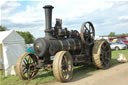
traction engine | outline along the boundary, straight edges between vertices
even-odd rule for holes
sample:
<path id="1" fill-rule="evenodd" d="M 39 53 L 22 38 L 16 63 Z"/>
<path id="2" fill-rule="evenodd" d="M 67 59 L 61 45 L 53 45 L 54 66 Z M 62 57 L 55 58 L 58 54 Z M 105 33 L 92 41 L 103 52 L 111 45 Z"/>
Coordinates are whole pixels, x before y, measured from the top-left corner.
<path id="1" fill-rule="evenodd" d="M 94 40 L 95 34 L 95 30 L 93 24 L 89 21 L 83 23 L 81 27 L 80 33 L 76 30 L 72 30 L 70 31 L 66 28 L 62 28 L 62 19 L 56 19 L 56 22 L 54 27 L 52 27 L 52 10 L 54 7 L 50 5 L 47 5 L 43 7 L 45 11 L 45 37 L 39 38 L 35 40 L 34 44 L 33 48 L 34 46 L 35 53 L 28 53 L 26 52 L 20 56 L 17 62 L 16 67 L 18 76 L 22 79 L 30 79 L 35 77 L 40 69 L 43 68 L 45 69 L 46 67 L 51 66 L 54 75 L 57 80 L 63 82 L 70 81 L 72 78 L 73 69 L 73 65 L 76 65 L 93 63 L 97 68 L 106 69 L 110 66 L 111 56 L 111 50 L 109 44 L 106 40 Z"/>

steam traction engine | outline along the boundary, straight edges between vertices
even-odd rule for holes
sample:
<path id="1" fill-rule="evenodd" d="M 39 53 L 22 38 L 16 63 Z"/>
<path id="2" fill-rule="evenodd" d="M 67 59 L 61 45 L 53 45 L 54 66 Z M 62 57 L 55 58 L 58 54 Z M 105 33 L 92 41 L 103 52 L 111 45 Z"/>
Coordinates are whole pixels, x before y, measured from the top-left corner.
<path id="1" fill-rule="evenodd" d="M 26 53 L 26 52 L 22 55 L 19 58 L 16 65 L 17 72 L 18 76 L 22 79 L 29 79 L 34 78 L 37 73 L 39 69 L 44 68 L 50 65 L 52 65 L 53 73 L 56 79 L 62 82 L 68 81 L 71 80 L 73 71 L 73 65 L 80 64 L 94 63 L 97 68 L 106 69 L 110 66 L 111 56 L 111 50 L 109 45 L 107 41 L 103 40 L 94 40 L 95 34 L 95 32 L 94 27 L 92 23 L 88 21 L 88 22 L 83 23 L 81 28 L 80 33 L 76 30 L 70 30 L 72 31 L 67 30 L 67 28 L 62 29 L 62 20 L 60 19 L 56 19 L 56 23 L 54 27 L 51 26 L 52 22 L 52 9 L 55 8 L 50 5 L 47 5 L 43 7 L 45 10 L 45 37 L 41 38 L 39 38 L 34 42 L 34 46 L 35 54 L 31 53 Z M 50 59 L 52 55 L 55 58 L 52 60 Z"/>

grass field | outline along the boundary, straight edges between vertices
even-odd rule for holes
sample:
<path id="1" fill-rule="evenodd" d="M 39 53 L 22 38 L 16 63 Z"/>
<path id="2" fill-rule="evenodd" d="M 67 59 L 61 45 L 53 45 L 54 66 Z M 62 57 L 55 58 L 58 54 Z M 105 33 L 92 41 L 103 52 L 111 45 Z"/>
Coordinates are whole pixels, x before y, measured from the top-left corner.
<path id="1" fill-rule="evenodd" d="M 50 73 L 46 72 L 45 74 L 41 74 L 41 72 L 39 72 L 39 75 L 34 79 L 29 81 L 21 80 L 16 76 L 11 76 L 5 77 L 2 75 L 3 73 L 4 72 L 0 71 L 0 85 L 27 85 L 25 84 L 30 85 L 39 85 L 43 83 L 50 82 L 54 81 L 55 79 L 52 72 L 48 72 Z M 92 75 L 92 73 L 99 71 L 100 71 L 102 70 L 97 70 L 94 65 L 86 65 L 84 66 L 80 66 L 74 67 L 74 71 L 73 76 L 74 79 L 72 80 L 74 81 L 78 79 L 80 79 L 84 77 L 86 77 Z M 112 66 L 114 66 L 118 64 L 119 64 L 116 60 L 119 54 L 122 53 L 128 58 L 128 48 L 127 50 L 113 51 L 112 52 Z"/>

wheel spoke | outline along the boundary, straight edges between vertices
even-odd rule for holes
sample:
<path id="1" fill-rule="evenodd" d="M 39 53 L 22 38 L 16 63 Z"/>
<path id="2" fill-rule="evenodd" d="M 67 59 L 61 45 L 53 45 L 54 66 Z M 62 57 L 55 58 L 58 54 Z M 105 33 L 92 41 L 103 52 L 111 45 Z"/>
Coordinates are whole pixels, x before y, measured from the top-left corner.
<path id="1" fill-rule="evenodd" d="M 65 63 L 68 63 L 68 61 L 66 57 L 66 53 L 63 58 L 64 58 Z"/>
<path id="2" fill-rule="evenodd" d="M 89 26 L 89 30 L 91 33 L 92 29 L 92 26 L 90 24 Z"/>
<path id="3" fill-rule="evenodd" d="M 29 70 L 26 69 L 25 68 L 23 72 L 24 74 Z"/>
<path id="4" fill-rule="evenodd" d="M 27 64 L 27 62 L 25 58 L 23 61 L 26 66 Z"/>
<path id="5" fill-rule="evenodd" d="M 29 56 L 28 58 L 28 62 L 30 65 L 31 61 L 31 58 Z"/>
<path id="6" fill-rule="evenodd" d="M 85 24 L 84 26 L 86 31 L 90 31 L 89 30 Z"/>

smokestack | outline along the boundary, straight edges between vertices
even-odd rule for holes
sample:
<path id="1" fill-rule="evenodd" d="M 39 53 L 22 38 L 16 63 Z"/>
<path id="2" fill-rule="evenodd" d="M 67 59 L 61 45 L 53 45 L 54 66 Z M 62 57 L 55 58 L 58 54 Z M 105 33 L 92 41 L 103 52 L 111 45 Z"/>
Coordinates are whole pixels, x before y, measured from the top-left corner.
<path id="1" fill-rule="evenodd" d="M 43 7 L 45 11 L 45 37 L 49 38 L 53 38 L 52 31 L 52 10 L 54 7 L 50 5 L 47 5 Z"/>

